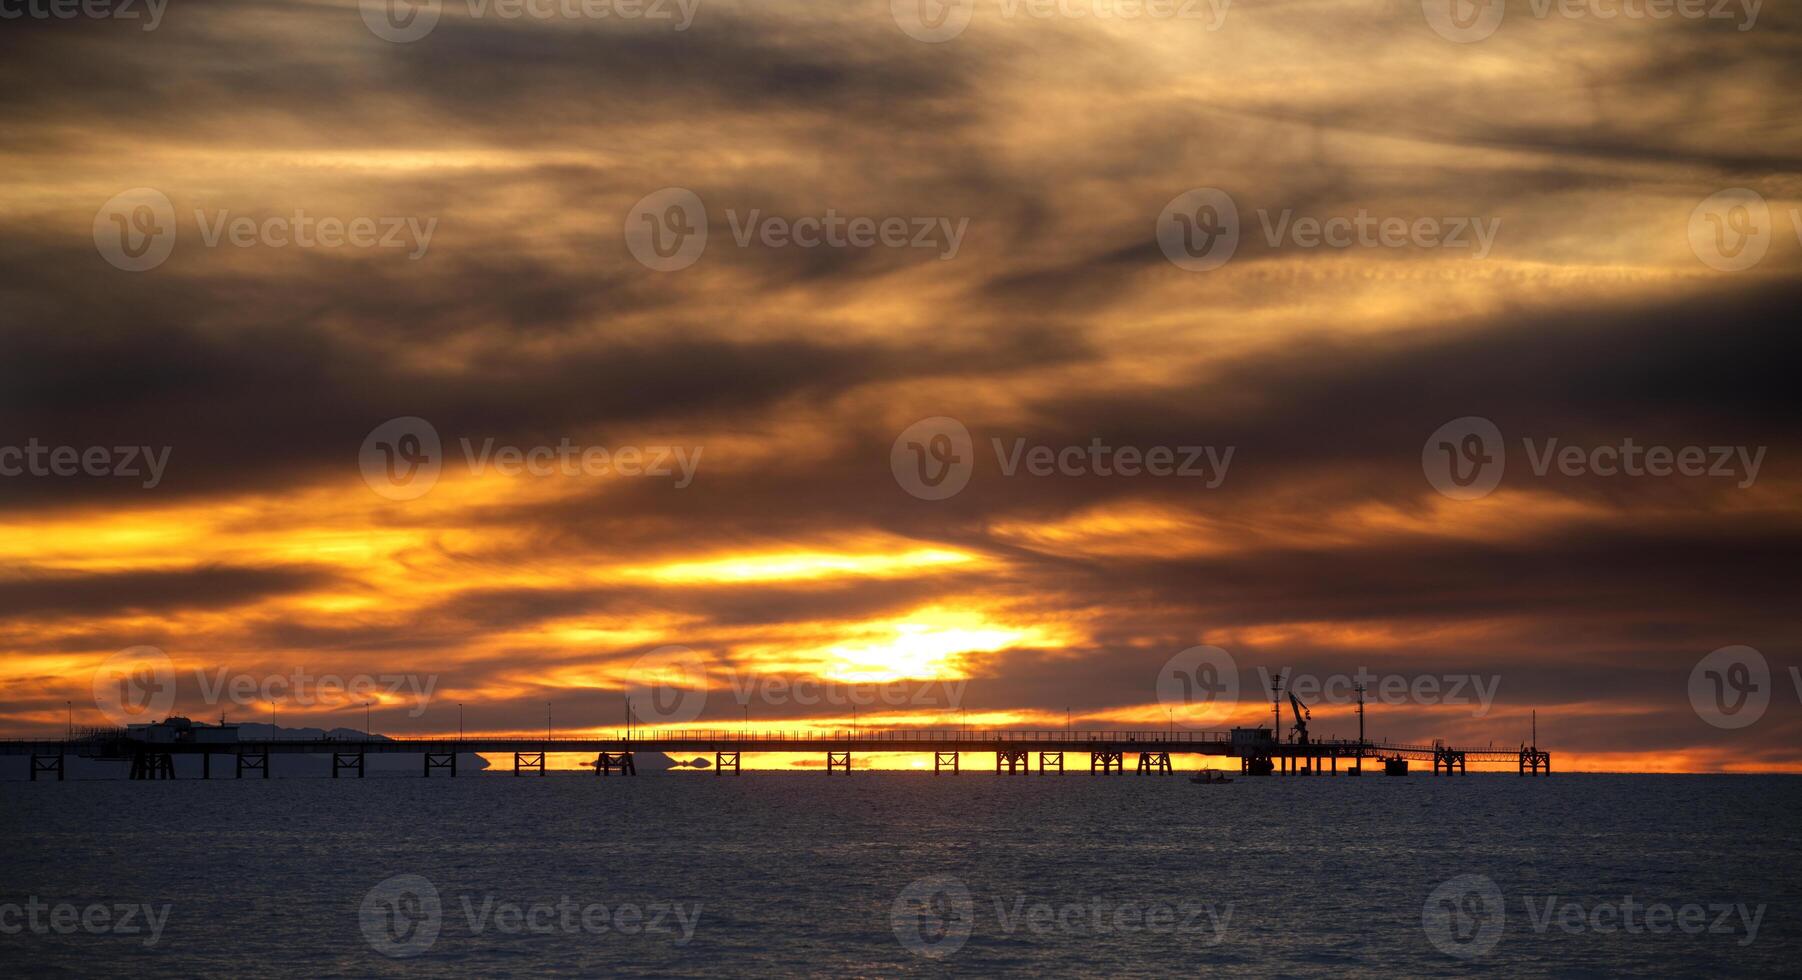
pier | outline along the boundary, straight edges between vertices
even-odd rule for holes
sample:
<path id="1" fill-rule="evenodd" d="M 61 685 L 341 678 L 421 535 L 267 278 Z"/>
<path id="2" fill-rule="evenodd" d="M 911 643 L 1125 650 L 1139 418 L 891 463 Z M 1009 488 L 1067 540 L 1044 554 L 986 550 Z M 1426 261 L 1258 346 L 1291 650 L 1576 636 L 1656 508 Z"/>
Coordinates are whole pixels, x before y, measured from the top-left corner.
<path id="1" fill-rule="evenodd" d="M 935 774 L 960 774 L 964 756 L 993 757 L 995 774 L 1065 773 L 1067 755 L 1086 756 L 1090 773 L 1125 773 L 1127 755 L 1136 756 L 1138 774 L 1169 774 L 1183 757 L 1238 759 L 1240 771 L 1248 775 L 1338 774 L 1362 772 L 1367 761 L 1381 761 L 1386 774 L 1406 774 L 1409 762 L 1430 762 L 1433 775 L 1465 774 L 1468 762 L 1516 763 L 1521 775 L 1551 773 L 1551 753 L 1534 745 L 1511 749 L 1348 740 L 1277 741 L 1266 728 L 1225 731 L 984 730 L 915 728 L 814 731 L 670 730 L 606 737 L 315 738 L 226 741 L 150 741 L 129 736 L 125 730 L 94 730 L 67 739 L 0 739 L 0 756 L 30 756 L 30 779 L 64 779 L 68 756 L 129 763 L 128 779 L 174 779 L 174 757 L 200 755 L 203 779 L 211 779 L 215 756 L 239 778 L 270 778 L 282 755 L 331 756 L 331 776 L 363 778 L 368 755 L 412 754 L 421 757 L 421 778 L 457 776 L 457 755 L 511 756 L 514 775 L 544 775 L 548 753 L 591 754 L 596 776 L 636 775 L 635 753 L 655 752 L 673 756 L 711 756 L 714 774 L 739 774 L 743 752 L 802 754 L 825 758 L 825 773 L 850 772 L 857 754 L 902 752 L 933 755 Z"/>

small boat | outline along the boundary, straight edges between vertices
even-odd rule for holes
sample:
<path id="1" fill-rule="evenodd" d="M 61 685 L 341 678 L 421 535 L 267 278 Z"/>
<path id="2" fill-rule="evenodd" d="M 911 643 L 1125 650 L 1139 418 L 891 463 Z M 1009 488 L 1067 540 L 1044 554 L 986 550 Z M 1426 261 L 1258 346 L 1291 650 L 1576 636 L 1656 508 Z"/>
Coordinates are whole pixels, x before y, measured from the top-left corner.
<path id="1" fill-rule="evenodd" d="M 1231 783 L 1232 779 L 1219 771 L 1210 769 L 1192 774 L 1189 781 L 1198 784 L 1210 784 Z"/>

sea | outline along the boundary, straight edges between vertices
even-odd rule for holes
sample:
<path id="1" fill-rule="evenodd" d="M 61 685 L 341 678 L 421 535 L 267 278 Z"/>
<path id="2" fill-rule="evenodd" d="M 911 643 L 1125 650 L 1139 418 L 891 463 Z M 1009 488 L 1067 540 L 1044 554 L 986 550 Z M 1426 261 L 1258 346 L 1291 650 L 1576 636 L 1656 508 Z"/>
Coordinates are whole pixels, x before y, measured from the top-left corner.
<path id="1" fill-rule="evenodd" d="M 1277 776 L 1198 786 L 1181 775 L 747 772 L 743 774 L 463 774 L 454 779 L 383 773 L 363 779 L 80 780 L 0 783 L 0 977 L 68 977 L 1017 976 L 1802 976 L 1802 777 L 1750 775 Z"/>

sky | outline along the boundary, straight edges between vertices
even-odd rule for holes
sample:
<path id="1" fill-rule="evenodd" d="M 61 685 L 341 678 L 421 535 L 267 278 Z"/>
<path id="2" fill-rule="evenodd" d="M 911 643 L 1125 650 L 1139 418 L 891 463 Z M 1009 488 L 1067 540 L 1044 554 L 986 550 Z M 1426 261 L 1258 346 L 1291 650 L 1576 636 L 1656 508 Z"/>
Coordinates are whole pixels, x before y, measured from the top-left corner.
<path id="1" fill-rule="evenodd" d="M 1274 671 L 1310 703 L 1315 735 L 1355 735 L 1354 680 L 1370 689 L 1369 733 L 1394 742 L 1516 746 L 1536 732 L 1563 770 L 1802 770 L 1802 505 L 1794 317 L 1802 281 L 1802 14 L 1776 3 L 1652 17 L 1646 3 L 1445 5 L 1438 0 L 816 2 L 458 0 L 432 5 L 283 0 L 106 4 L 66 17 L 39 0 L 0 28 L 0 386 L 0 734 L 39 734 L 163 713 L 362 728 L 389 734 L 617 732 L 632 694 L 641 727 L 778 730 L 921 726 L 1211 731 L 1269 722 Z M 121 664 L 151 675 L 163 702 L 115 697 Z"/>

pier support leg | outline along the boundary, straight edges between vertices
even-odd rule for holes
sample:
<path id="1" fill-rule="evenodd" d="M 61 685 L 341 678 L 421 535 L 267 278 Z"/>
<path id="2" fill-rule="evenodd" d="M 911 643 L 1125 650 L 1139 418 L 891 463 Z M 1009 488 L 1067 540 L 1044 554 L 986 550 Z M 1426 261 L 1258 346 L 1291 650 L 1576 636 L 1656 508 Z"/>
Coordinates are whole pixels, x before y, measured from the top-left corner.
<path id="1" fill-rule="evenodd" d="M 827 754 L 827 772 L 830 773 L 840 768 L 848 774 L 851 770 L 851 754 L 849 750 L 840 752 L 829 750 Z"/>
<path id="2" fill-rule="evenodd" d="M 1039 771 L 1043 773 L 1055 771 L 1061 774 L 1064 770 L 1064 753 L 1060 751 L 1040 751 L 1039 756 Z"/>
<path id="3" fill-rule="evenodd" d="M 41 755 L 33 753 L 31 757 L 30 780 L 35 782 L 39 777 L 39 773 L 54 773 L 57 781 L 65 781 L 65 763 L 64 756 L 60 753 L 52 755 Z"/>
<path id="4" fill-rule="evenodd" d="M 524 771 L 535 771 L 542 777 L 545 773 L 546 766 L 545 752 L 514 752 L 514 775 L 519 776 Z"/>
<path id="5" fill-rule="evenodd" d="M 596 764 L 597 774 L 603 776 L 611 774 L 612 769 L 617 767 L 623 775 L 635 775 L 636 771 L 633 753 L 629 752 L 611 753 L 602 751 Z"/>
<path id="6" fill-rule="evenodd" d="M 996 753 L 996 770 L 998 774 L 1004 771 L 1010 774 L 1029 772 L 1029 750 L 1023 749 L 998 749 Z"/>
<path id="7" fill-rule="evenodd" d="M 423 776 L 429 779 L 434 769 L 440 769 L 447 770 L 449 775 L 454 778 L 457 773 L 457 755 L 454 751 L 445 753 L 426 751 L 423 757 Z"/>
<path id="8" fill-rule="evenodd" d="M 243 779 L 247 771 L 261 773 L 262 778 L 268 779 L 270 766 L 267 746 L 260 748 L 240 749 L 236 756 L 236 778 Z"/>
<path id="9" fill-rule="evenodd" d="M 1091 753 L 1091 772 L 1107 772 L 1124 773 L 1123 752 L 1119 750 L 1104 750 Z"/>
<path id="10" fill-rule="evenodd" d="M 149 751 L 140 749 L 134 753 L 128 779 L 175 779 L 171 753 L 164 751 Z"/>
<path id="11" fill-rule="evenodd" d="M 1155 772 L 1168 774 L 1173 771 L 1168 751 L 1160 751 L 1158 752 L 1143 752 L 1139 753 L 1137 771 L 1142 774 Z"/>
<path id="12" fill-rule="evenodd" d="M 954 774 L 959 773 L 959 752 L 954 751 L 935 751 L 934 773 L 937 774 L 947 769 Z"/>
<path id="13" fill-rule="evenodd" d="M 212 752 L 202 753 L 203 767 L 203 779 L 210 779 L 210 760 Z"/>
<path id="14" fill-rule="evenodd" d="M 333 761 L 332 778 L 338 778 L 341 770 L 349 771 L 354 769 L 358 778 L 363 778 L 365 774 L 365 753 L 361 750 L 353 753 L 333 752 Z"/>
<path id="15" fill-rule="evenodd" d="M 740 751 L 716 751 L 714 772 L 717 776 L 729 769 L 736 776 L 741 773 L 740 764 Z"/>

